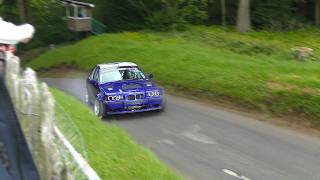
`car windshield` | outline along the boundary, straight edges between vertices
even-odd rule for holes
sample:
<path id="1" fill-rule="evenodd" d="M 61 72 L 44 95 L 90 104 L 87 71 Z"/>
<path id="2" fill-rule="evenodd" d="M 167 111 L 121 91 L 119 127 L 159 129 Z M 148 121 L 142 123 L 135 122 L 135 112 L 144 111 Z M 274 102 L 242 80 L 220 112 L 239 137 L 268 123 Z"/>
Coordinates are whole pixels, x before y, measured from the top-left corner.
<path id="1" fill-rule="evenodd" d="M 117 81 L 128 80 L 145 79 L 146 77 L 142 71 L 139 68 L 135 67 L 133 68 L 128 68 L 110 69 L 103 69 L 101 70 L 100 81 L 101 83 L 105 83 Z"/>

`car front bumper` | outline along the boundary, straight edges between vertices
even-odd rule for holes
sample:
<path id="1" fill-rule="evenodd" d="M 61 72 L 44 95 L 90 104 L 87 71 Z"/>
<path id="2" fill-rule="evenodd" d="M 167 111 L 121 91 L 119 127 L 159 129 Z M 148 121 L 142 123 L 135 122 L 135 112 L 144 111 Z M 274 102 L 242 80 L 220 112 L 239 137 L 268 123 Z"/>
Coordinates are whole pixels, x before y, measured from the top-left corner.
<path id="1" fill-rule="evenodd" d="M 110 102 L 105 102 L 106 106 L 106 113 L 109 115 L 122 114 L 131 113 L 144 112 L 149 111 L 160 110 L 164 108 L 164 103 L 163 98 L 148 98 L 150 99 L 145 99 L 130 101 L 126 100 Z"/>

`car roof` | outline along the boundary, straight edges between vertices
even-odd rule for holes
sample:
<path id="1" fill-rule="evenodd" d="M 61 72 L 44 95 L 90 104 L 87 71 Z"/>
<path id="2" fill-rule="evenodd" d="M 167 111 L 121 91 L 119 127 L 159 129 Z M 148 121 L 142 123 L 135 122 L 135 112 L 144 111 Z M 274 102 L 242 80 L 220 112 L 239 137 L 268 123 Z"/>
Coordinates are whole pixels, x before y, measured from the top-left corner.
<path id="1" fill-rule="evenodd" d="M 115 62 L 111 63 L 101 64 L 96 65 L 101 68 L 114 68 L 125 67 L 129 67 L 138 66 L 134 63 L 130 62 Z"/>

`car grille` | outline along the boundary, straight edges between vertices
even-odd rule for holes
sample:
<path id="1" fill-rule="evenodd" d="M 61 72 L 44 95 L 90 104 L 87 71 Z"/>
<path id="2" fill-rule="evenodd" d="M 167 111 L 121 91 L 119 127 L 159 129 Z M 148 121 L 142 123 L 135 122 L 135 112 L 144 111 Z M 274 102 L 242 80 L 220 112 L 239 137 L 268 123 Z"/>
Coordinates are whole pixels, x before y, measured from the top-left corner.
<path id="1" fill-rule="evenodd" d="M 138 94 L 134 95 L 128 95 L 127 99 L 130 100 L 143 99 L 144 97 L 144 95 L 142 94 Z"/>
<path id="2" fill-rule="evenodd" d="M 143 97 L 143 94 L 136 94 L 136 99 L 143 99 L 144 95 Z"/>
<path id="3" fill-rule="evenodd" d="M 128 95 L 128 100 L 135 100 L 135 95 Z"/>

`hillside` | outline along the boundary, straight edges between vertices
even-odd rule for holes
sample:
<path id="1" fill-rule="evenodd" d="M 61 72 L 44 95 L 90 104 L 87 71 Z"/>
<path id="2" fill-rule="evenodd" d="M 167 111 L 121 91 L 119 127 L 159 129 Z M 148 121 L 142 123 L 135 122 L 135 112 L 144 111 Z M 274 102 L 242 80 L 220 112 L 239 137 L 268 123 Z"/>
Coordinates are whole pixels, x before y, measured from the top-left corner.
<path id="1" fill-rule="evenodd" d="M 214 101 L 219 100 L 226 100 L 242 106 L 278 115 L 296 115 L 311 119 L 314 125 L 320 125 L 320 77 L 319 73 L 320 63 L 318 59 L 320 52 L 319 31 L 311 28 L 287 33 L 253 32 L 246 34 L 241 34 L 229 29 L 224 30 L 217 27 L 190 27 L 188 31 L 182 32 L 159 33 L 149 32 L 128 32 L 112 34 L 106 34 L 89 38 L 72 45 L 65 46 L 51 50 L 27 64 L 36 69 L 42 69 L 70 65 L 80 70 L 87 71 L 96 64 L 114 61 L 132 61 L 137 63 L 147 72 L 152 72 L 158 82 L 170 89 L 187 92 L 193 95 L 209 98 Z M 315 52 L 314 60 L 303 62 L 292 60 L 289 49 L 296 46 L 305 46 L 313 48 Z"/>

